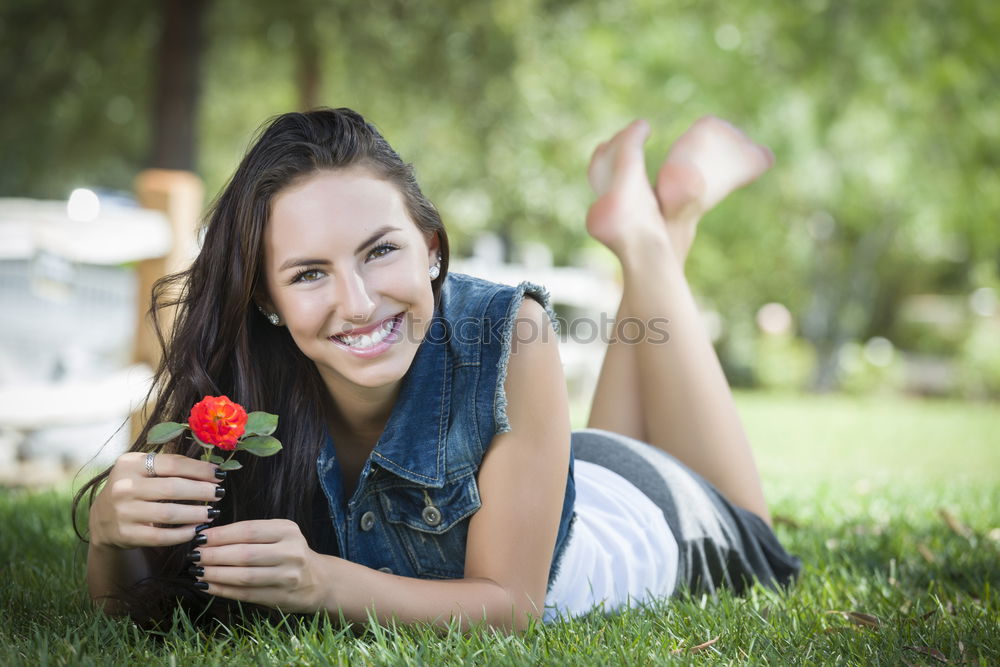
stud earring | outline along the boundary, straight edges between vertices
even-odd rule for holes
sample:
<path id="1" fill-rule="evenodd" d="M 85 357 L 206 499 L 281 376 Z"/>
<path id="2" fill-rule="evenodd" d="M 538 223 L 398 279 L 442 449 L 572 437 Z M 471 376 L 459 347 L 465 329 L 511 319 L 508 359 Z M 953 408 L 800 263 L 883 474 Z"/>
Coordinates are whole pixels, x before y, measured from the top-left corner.
<path id="1" fill-rule="evenodd" d="M 280 319 L 277 313 L 269 313 L 264 310 L 259 304 L 258 309 L 266 318 L 271 324 L 278 327 L 280 323 Z"/>
<path id="2" fill-rule="evenodd" d="M 428 273 L 432 281 L 437 279 L 440 274 L 440 269 L 438 264 L 429 267 Z"/>

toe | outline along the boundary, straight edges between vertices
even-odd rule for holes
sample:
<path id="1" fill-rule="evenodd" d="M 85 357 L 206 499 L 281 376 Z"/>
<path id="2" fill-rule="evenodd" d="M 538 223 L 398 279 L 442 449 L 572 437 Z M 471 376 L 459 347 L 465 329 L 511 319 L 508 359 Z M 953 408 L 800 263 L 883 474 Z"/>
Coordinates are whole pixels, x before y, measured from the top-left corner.
<path id="1" fill-rule="evenodd" d="M 631 122 L 621 133 L 623 138 L 630 146 L 641 147 L 647 139 L 650 133 L 650 125 L 645 119 L 639 118 Z"/>
<path id="2" fill-rule="evenodd" d="M 667 221 L 675 219 L 693 208 L 700 206 L 700 199 L 704 194 L 706 186 L 704 178 L 695 164 L 687 161 L 674 159 L 664 163 L 659 172 L 656 183 L 656 192 L 661 213 Z"/>

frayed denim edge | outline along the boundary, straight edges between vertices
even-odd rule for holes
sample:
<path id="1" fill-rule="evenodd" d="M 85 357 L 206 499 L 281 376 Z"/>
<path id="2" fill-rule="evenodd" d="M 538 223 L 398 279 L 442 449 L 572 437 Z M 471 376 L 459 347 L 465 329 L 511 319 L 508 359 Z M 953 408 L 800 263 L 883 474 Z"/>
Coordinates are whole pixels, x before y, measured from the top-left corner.
<path id="1" fill-rule="evenodd" d="M 530 295 L 543 306 L 553 327 L 554 332 L 558 334 L 558 322 L 550 303 L 550 296 L 548 290 L 542 286 L 525 281 L 520 283 L 515 289 L 515 293 L 511 300 L 505 320 L 501 338 L 501 346 L 500 357 L 497 364 L 498 370 L 497 384 L 494 402 L 494 418 L 496 426 L 496 433 L 504 433 L 512 430 L 506 413 L 507 399 L 504 387 L 512 344 L 513 327 L 516 321 L 516 317 L 525 294 Z"/>
<path id="2" fill-rule="evenodd" d="M 574 528 L 578 515 L 574 510 L 571 515 L 567 532 L 560 549 L 555 553 L 553 562 L 550 566 L 550 571 L 546 589 L 546 594 L 550 592 L 555 581 L 558 576 L 563 559 L 574 533 Z"/>

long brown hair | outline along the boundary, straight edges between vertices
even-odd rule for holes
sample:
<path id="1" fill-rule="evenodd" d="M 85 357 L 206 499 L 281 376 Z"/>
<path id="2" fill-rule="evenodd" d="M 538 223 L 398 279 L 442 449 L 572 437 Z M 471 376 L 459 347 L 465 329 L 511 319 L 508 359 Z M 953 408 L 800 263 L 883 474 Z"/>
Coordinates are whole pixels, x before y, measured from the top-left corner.
<path id="1" fill-rule="evenodd" d="M 413 223 L 427 236 L 439 236 L 442 271 L 432 284 L 436 302 L 448 268 L 448 241 L 439 213 L 420 191 L 411 165 L 403 161 L 374 127 L 351 109 L 323 109 L 279 115 L 263 125 L 233 176 L 207 213 L 202 249 L 188 270 L 164 277 L 154 284 L 149 314 L 163 352 L 149 395 L 152 407 L 147 422 L 129 451 L 160 451 L 199 457 L 200 447 L 175 442 L 158 448 L 145 443 L 150 426 L 163 421 L 186 421 L 191 406 L 206 395 L 226 395 L 251 410 L 261 410 L 280 415 L 277 436 L 285 446 L 280 454 L 268 458 L 246 457 L 238 474 L 229 475 L 216 524 L 255 519 L 286 518 L 298 523 L 310 545 L 316 547 L 317 533 L 311 510 L 317 491 L 316 460 L 326 435 L 325 417 L 332 401 L 313 362 L 298 349 L 286 328 L 272 326 L 256 307 L 255 298 L 264 293 L 263 246 L 264 232 L 274 197 L 291 184 L 318 171 L 361 167 L 399 188 Z M 193 579 L 182 575 L 189 543 L 168 548 L 144 549 L 154 576 L 121 595 L 134 617 L 145 625 L 168 622 L 177 604 L 202 612 L 208 599 L 192 588 Z M 90 505 L 111 468 L 88 481 L 73 500 L 74 519 L 84 497 Z M 208 616 L 229 619 L 235 606 L 220 600 Z M 176 308 L 172 330 L 163 332 L 161 311 Z M 315 520 L 327 520 L 327 511 Z"/>

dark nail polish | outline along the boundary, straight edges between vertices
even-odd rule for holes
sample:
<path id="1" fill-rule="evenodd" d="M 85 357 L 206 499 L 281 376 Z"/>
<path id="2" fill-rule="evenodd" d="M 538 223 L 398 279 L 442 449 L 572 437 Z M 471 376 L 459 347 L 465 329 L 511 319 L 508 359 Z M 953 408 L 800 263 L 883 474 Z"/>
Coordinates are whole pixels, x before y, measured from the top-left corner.
<path id="1" fill-rule="evenodd" d="M 219 469 L 216 469 L 214 473 L 215 477 L 220 480 L 224 480 L 226 478 L 227 474 L 228 471 Z"/>
<path id="2" fill-rule="evenodd" d="M 192 562 L 196 562 L 200 561 L 201 555 L 200 551 L 196 550 L 193 550 L 187 554 L 186 559 Z"/>
<path id="3" fill-rule="evenodd" d="M 208 523 L 203 523 L 205 524 L 198 525 L 195 529 L 195 533 L 200 533 L 204 530 L 212 526 Z"/>
<path id="4" fill-rule="evenodd" d="M 197 581 L 193 584 L 196 589 L 202 590 L 206 590 L 209 588 L 209 584 L 207 582 L 201 581 Z"/>
<path id="5" fill-rule="evenodd" d="M 226 492 L 224 487 L 220 485 L 216 487 L 215 493 L 215 497 L 219 499 L 223 498 L 224 497 Z"/>
<path id="6" fill-rule="evenodd" d="M 204 576 L 204 567 L 198 566 L 192 566 L 187 570 L 192 576 L 196 577 L 200 577 Z"/>
<path id="7" fill-rule="evenodd" d="M 222 511 L 216 508 L 209 508 L 207 513 L 209 519 L 213 519 L 220 515 Z"/>
<path id="8" fill-rule="evenodd" d="M 197 546 L 205 545 L 207 542 L 207 536 L 203 534 L 197 534 L 193 540 L 193 544 Z"/>

